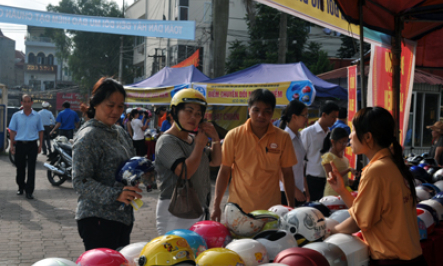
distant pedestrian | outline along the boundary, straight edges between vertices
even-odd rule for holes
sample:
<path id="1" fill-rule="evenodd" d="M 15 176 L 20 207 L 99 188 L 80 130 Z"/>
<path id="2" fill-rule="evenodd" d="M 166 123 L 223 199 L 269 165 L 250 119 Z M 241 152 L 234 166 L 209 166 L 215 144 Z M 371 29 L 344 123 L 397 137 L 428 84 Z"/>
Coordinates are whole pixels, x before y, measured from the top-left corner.
<path id="1" fill-rule="evenodd" d="M 339 111 L 338 115 L 338 119 L 336 121 L 330 129 L 331 132 L 334 128 L 335 128 L 339 127 L 345 129 L 348 135 L 350 135 L 351 131 L 349 126 L 348 125 L 347 117 L 348 111 L 347 113 L 347 108 L 340 108 Z"/>
<path id="2" fill-rule="evenodd" d="M 42 103 L 42 110 L 38 112 L 40 114 L 44 129 L 44 139 L 42 147 L 43 147 L 43 155 L 49 154 L 52 153 L 51 148 L 51 144 L 50 133 L 55 124 L 55 119 L 51 111 L 48 110 L 50 106 L 50 104 L 46 101 Z"/>
<path id="3" fill-rule="evenodd" d="M 161 127 L 160 132 L 163 133 L 167 131 L 167 130 L 171 128 L 173 122 L 173 118 L 170 110 L 169 109 L 166 113 L 166 120 L 163 121 Z"/>
<path id="4" fill-rule="evenodd" d="M 10 145 L 11 153 L 16 155 L 15 156 L 17 171 L 16 181 L 18 185 L 17 195 L 22 195 L 25 190 L 26 194 L 26 199 L 33 199 L 33 193 L 35 185 L 35 168 L 37 156 L 41 151 L 43 140 L 44 129 L 41 117 L 36 111 L 32 110 L 33 99 L 27 94 L 22 96 L 21 103 L 23 107 L 23 110 L 16 112 L 12 117 L 9 126 L 11 143 L 16 142 L 16 146 Z M 26 165 L 28 168 L 28 177 L 25 183 Z"/>
<path id="5" fill-rule="evenodd" d="M 327 101 L 320 109 L 321 113 L 321 118 L 312 125 L 304 129 L 301 133 L 301 137 L 302 143 L 306 151 L 307 164 L 306 167 L 306 174 L 310 197 L 311 202 L 322 198 L 326 182 L 326 178 L 325 173 L 321 166 L 321 160 L 322 162 L 320 151 L 322 149 L 324 140 L 329 132 L 329 128 L 334 124 L 337 119 L 339 111 L 339 106 L 335 103 L 331 101 Z"/>
<path id="6" fill-rule="evenodd" d="M 73 139 L 74 133 L 74 129 L 78 128 L 79 124 L 79 118 L 76 112 L 70 109 L 70 104 L 68 101 L 64 102 L 62 106 L 64 110 L 60 112 L 56 119 L 57 123 L 51 132 L 51 136 L 59 127 L 60 131 L 59 135 L 67 137 L 69 139 Z"/>
<path id="7" fill-rule="evenodd" d="M 134 118 L 131 121 L 131 125 L 133 133 L 133 144 L 136 151 L 137 156 L 146 156 L 147 152 L 144 133 L 148 127 L 150 119 L 145 119 L 146 114 L 142 112 L 142 120 L 138 119 L 141 114 L 140 113 L 137 109 L 133 109 L 131 112 L 131 116 Z M 144 125 L 143 121 L 145 121 Z"/>

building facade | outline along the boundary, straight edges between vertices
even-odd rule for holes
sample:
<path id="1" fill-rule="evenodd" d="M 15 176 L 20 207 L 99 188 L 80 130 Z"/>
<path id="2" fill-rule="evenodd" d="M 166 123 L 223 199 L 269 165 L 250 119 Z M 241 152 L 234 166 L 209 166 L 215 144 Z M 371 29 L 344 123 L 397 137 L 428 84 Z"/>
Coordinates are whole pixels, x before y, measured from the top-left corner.
<path id="1" fill-rule="evenodd" d="M 62 73 L 64 68 L 56 57 L 56 53 L 57 49 L 55 44 L 51 38 L 45 36 L 45 29 L 38 27 L 28 26 L 28 33 L 25 39 L 26 53 L 25 51 L 26 57 L 24 69 L 24 84 L 33 90 L 42 91 L 55 89 L 58 82 L 62 80 Z"/>
<path id="2" fill-rule="evenodd" d="M 7 37 L 0 31 L 0 60 L 1 64 L 0 65 L 0 83 L 4 84 L 9 88 L 15 86 L 15 41 Z"/>
<path id="3" fill-rule="evenodd" d="M 198 49 L 199 53 L 199 67 L 205 75 L 211 76 L 212 53 L 211 49 L 212 43 L 211 35 L 212 13 L 212 0 L 136 0 L 125 10 L 125 17 L 133 19 L 164 20 L 191 20 L 196 21 L 196 36 L 194 41 L 173 39 L 145 37 L 135 37 L 134 41 L 133 64 L 136 69 L 136 77 L 134 82 L 147 78 L 161 69 L 166 66 L 172 66 L 177 64 L 194 54 Z M 244 41 L 248 41 L 247 26 L 245 19 L 246 9 L 243 0 L 230 0 L 228 32 L 226 54 L 229 55 L 229 43 L 237 39 Z"/>

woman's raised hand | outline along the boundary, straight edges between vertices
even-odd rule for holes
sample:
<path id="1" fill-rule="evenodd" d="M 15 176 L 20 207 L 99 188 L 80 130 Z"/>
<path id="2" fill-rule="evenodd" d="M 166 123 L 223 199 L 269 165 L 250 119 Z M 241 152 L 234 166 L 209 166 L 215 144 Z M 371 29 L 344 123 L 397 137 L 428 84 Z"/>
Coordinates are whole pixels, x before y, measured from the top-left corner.
<path id="1" fill-rule="evenodd" d="M 340 173 L 333 162 L 330 163 L 332 170 L 327 178 L 327 180 L 331 187 L 335 191 L 339 194 L 344 190 L 346 190 L 343 180 L 343 179 Z"/>
<path id="2" fill-rule="evenodd" d="M 199 128 L 203 129 L 206 135 L 212 139 L 213 140 L 217 141 L 219 140 L 219 136 L 218 133 L 215 128 L 213 124 L 209 122 L 203 122 L 200 126 Z"/>
<path id="3" fill-rule="evenodd" d="M 205 134 L 205 131 L 201 128 L 199 126 L 198 131 L 198 132 L 195 138 L 196 144 L 196 145 L 200 145 L 204 147 L 206 146 L 208 142 L 208 138 Z"/>

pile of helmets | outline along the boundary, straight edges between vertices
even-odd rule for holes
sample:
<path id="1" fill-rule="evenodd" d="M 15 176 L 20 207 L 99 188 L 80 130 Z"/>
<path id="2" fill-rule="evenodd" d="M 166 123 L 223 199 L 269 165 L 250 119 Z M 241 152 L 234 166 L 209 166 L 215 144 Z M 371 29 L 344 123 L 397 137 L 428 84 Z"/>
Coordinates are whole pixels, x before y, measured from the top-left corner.
<path id="1" fill-rule="evenodd" d="M 80 265 L 96 266 L 100 265 L 115 266 L 190 265 L 206 266 L 225 265 L 248 266 L 265 265 L 286 266 L 306 265 L 325 266 L 368 265 L 369 258 L 368 248 L 360 238 L 352 236 L 337 234 L 328 237 L 328 220 L 330 225 L 338 224 L 350 217 L 348 211 L 344 209 L 332 211 L 328 206 L 318 202 L 313 202 L 294 209 L 281 205 L 276 205 L 267 210 L 259 210 L 246 214 L 237 204 L 227 204 L 224 214 L 225 224 L 213 221 L 201 221 L 194 224 L 188 229 L 179 229 L 173 230 L 148 242 L 131 243 L 118 251 L 103 248 L 86 251 L 74 262 L 58 258 L 45 259 L 34 264 L 34 266 L 48 266 L 63 265 L 67 266 Z"/>

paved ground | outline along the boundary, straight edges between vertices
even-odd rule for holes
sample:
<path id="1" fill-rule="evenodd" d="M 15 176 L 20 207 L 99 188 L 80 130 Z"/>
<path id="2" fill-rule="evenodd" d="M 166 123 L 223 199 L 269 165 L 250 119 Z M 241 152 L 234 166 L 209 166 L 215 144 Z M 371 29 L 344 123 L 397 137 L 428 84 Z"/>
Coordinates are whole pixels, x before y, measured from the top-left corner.
<path id="1" fill-rule="evenodd" d="M 52 187 L 46 177 L 46 171 L 43 166 L 47 156 L 39 155 L 36 168 L 36 186 L 34 194 L 35 200 L 28 200 L 23 196 L 16 195 L 17 187 L 15 180 L 16 169 L 10 162 L 8 157 L 3 155 L 0 159 L 0 266 L 28 266 L 44 258 L 59 257 L 75 261 L 85 250 L 81 239 L 78 234 L 76 223 L 74 219 L 77 196 L 72 188 L 72 184 L 67 182 L 59 187 Z M 135 222 L 133 232 L 131 236 L 131 242 L 148 241 L 157 236 L 155 225 L 155 209 L 157 201 L 158 192 L 143 192 L 144 205 L 140 210 L 135 212 Z"/>

